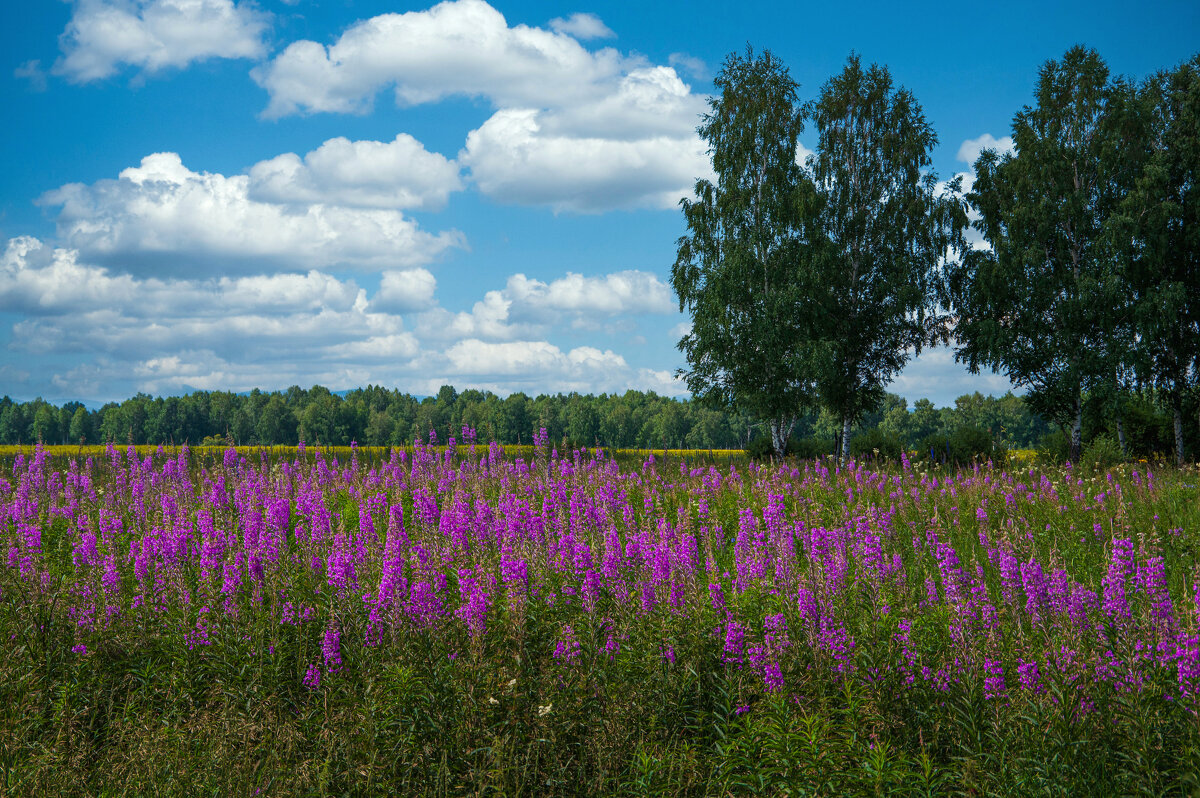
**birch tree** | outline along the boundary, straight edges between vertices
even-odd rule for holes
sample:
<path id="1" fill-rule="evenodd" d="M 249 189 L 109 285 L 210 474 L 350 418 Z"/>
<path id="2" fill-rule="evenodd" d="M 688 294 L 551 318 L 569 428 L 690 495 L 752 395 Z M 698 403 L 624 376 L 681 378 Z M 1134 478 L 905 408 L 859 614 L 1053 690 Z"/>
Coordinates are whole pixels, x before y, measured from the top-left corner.
<path id="1" fill-rule="evenodd" d="M 681 310 L 692 314 L 692 326 L 677 345 L 687 358 L 688 368 L 679 372 L 695 397 L 711 405 L 741 409 L 767 423 L 775 453 L 781 457 L 798 414 L 812 399 L 813 359 L 820 348 L 813 338 L 811 303 L 812 259 L 819 257 L 820 243 L 812 229 L 817 198 L 796 160 L 798 136 L 804 124 L 796 86 L 786 67 L 767 50 L 758 55 L 748 48 L 744 56 L 730 54 L 714 82 L 718 90 L 697 131 L 707 143 L 716 180 L 698 179 L 694 198 L 681 201 L 688 232 L 680 238 L 671 279 Z"/>
<path id="2" fill-rule="evenodd" d="M 1147 118 L 1149 155 L 1135 187 L 1126 199 L 1118 217 L 1124 240 L 1133 241 L 1132 280 L 1136 302 L 1135 316 L 1141 367 L 1147 382 L 1157 389 L 1171 413 L 1177 466 L 1184 463 L 1183 407 L 1185 396 L 1200 384 L 1200 54 L 1172 71 L 1156 74 L 1144 84 L 1142 107 Z"/>
<path id="3" fill-rule="evenodd" d="M 1080 454 L 1084 393 L 1111 389 L 1125 354 L 1116 344 L 1128 339 L 1117 326 L 1127 316 L 1120 304 L 1128 301 L 1120 266 L 1106 240 L 1105 222 L 1121 196 L 1121 149 L 1114 146 L 1110 107 L 1119 93 L 1098 53 L 1075 46 L 1058 62 L 1049 60 L 1039 71 L 1034 104 L 1017 113 L 1012 124 L 1015 152 L 1002 155 L 986 149 L 975 163 L 976 178 L 967 199 L 981 215 L 975 224 L 991 249 L 973 251 L 948 277 L 950 301 L 956 313 L 957 358 L 975 372 L 984 364 L 1004 373 L 1014 384 L 1029 388 L 1027 399 L 1034 411 L 1069 428 L 1072 460 Z"/>
<path id="4" fill-rule="evenodd" d="M 828 81 L 806 111 L 819 130 L 819 143 L 809 164 L 820 200 L 820 227 L 833 249 L 833 256 L 823 262 L 821 325 L 827 348 L 818 384 L 823 402 L 841 421 L 841 452 L 846 456 L 852 424 L 865 412 L 878 405 L 893 377 L 939 328 L 932 301 L 945 254 L 962 248 L 966 216 L 961 201 L 939 187 L 929 156 L 938 139 L 911 92 L 894 86 L 887 67 L 863 68 L 859 56 L 851 54 L 842 72 Z"/>

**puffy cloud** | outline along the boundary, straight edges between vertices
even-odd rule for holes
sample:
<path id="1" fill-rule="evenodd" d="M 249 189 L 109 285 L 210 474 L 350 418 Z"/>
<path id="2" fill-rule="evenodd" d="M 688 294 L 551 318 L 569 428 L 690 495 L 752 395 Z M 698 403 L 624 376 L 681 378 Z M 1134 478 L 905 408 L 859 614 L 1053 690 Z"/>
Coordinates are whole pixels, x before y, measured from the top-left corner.
<path id="1" fill-rule="evenodd" d="M 535 309 L 612 315 L 634 313 L 669 313 L 673 310 L 671 289 L 653 273 L 634 270 L 628 270 L 597 277 L 588 277 L 569 271 L 566 276 L 547 283 L 528 278 L 522 273 L 508 279 L 507 292 L 519 304 Z"/>
<path id="2" fill-rule="evenodd" d="M 640 56 L 625 56 L 608 47 L 591 53 L 577 41 L 609 30 L 596 17 L 584 13 L 552 21 L 552 30 L 520 25 L 510 27 L 502 15 L 482 0 L 451 0 L 424 11 L 381 15 L 357 23 L 327 47 L 313 41 L 297 41 L 252 74 L 271 96 L 264 116 L 277 117 L 300 112 L 364 112 L 382 88 L 393 87 L 399 105 L 433 102 L 454 95 L 487 98 L 498 111 L 469 135 L 459 160 L 483 194 L 503 202 L 549 206 L 559 211 L 596 212 L 622 208 L 674 208 L 681 197 L 689 195 L 697 177 L 711 174 L 706 148 L 694 131 L 706 100 L 692 92 L 671 66 L 652 65 Z M 289 187 L 299 159 L 285 156 L 278 165 Z"/>
<path id="3" fill-rule="evenodd" d="M 391 142 L 369 141 L 351 141 L 343 137 L 329 139 L 302 159 L 294 153 L 286 153 L 255 164 L 249 171 L 249 196 L 251 200 L 287 204 L 305 204 L 320 203 L 359 207 L 410 209 L 436 209 L 445 205 L 449 193 L 462 188 L 458 165 L 439 154 L 429 152 L 414 137 L 401 133 Z"/>
<path id="4" fill-rule="evenodd" d="M 610 350 L 601 350 L 588 346 L 577 347 L 565 352 L 548 341 L 487 342 L 468 338 L 455 344 L 444 353 L 448 363 L 447 378 L 471 383 L 499 379 L 513 384 L 554 385 L 556 390 L 595 391 L 609 386 L 628 385 L 630 369 L 624 358 Z"/>
<path id="5" fill-rule="evenodd" d="M 957 160 L 973 166 L 983 150 L 988 149 L 996 150 L 1001 155 L 1015 151 L 1015 146 L 1011 135 L 997 139 L 990 134 L 986 133 L 976 138 L 964 140 L 957 153 Z"/>
<path id="6" fill-rule="evenodd" d="M 679 138 L 662 135 L 633 141 L 584 136 L 555 135 L 545 130 L 541 112 L 530 110 L 502 110 L 469 135 L 460 160 L 471 169 L 471 177 L 483 193 L 502 202 L 548 205 L 558 211 L 597 212 L 618 208 L 675 208 L 680 198 L 689 195 L 697 177 L 711 172 L 704 145 L 698 138 Z"/>
<path id="7" fill-rule="evenodd" d="M 896 377 L 888 388 L 890 392 L 906 397 L 910 405 L 920 398 L 929 398 L 937 407 L 952 407 L 956 397 L 978 391 L 986 395 L 1000 395 L 1014 389 L 1011 381 L 1003 375 L 994 373 L 971 374 L 965 366 L 955 362 L 953 350 L 949 347 L 938 346 L 924 349 L 919 355 L 910 360 L 902 372 Z"/>
<path id="8" fill-rule="evenodd" d="M 652 390 L 661 395 L 677 397 L 682 397 L 688 394 L 686 383 L 669 371 L 643 368 L 638 370 L 638 374 L 634 382 L 640 390 Z"/>
<path id="9" fill-rule="evenodd" d="M 413 269 L 409 270 L 383 272 L 380 288 L 371 300 L 371 308 L 386 312 L 395 312 L 424 309 L 432 306 L 436 282 L 432 273 L 424 269 Z"/>
<path id="10" fill-rule="evenodd" d="M 490 291 L 468 312 L 454 313 L 435 306 L 436 279 L 424 268 L 385 272 L 373 297 L 351 280 L 316 271 L 202 279 L 136 276 L 87 262 L 77 250 L 53 248 L 35 238 L 11 238 L 0 256 L 0 310 L 18 317 L 7 337 L 11 361 L 0 364 L 0 376 L 27 393 L 86 399 L 124 398 L 133 392 L 176 393 L 199 389 L 243 390 L 318 383 L 340 388 L 376 382 L 428 393 L 425 382 L 487 388 L 504 394 L 512 390 L 618 391 L 633 387 L 678 394 L 684 391 L 668 372 L 631 366 L 622 354 L 595 344 L 598 332 L 612 335 L 633 329 L 632 315 L 671 311 L 668 289 L 655 275 L 634 270 L 590 277 L 571 273 L 547 282 L 513 274 L 503 289 Z M 580 326 L 588 331 L 585 345 L 566 347 L 550 338 Z M 429 308 L 411 330 L 394 311 Z M 19 367 L 42 359 L 65 366 L 32 370 Z"/>
<path id="11" fill-rule="evenodd" d="M 584 40 L 599 38 L 612 38 L 617 35 L 604 24 L 598 16 L 592 13 L 578 12 L 567 18 L 553 18 L 549 24 L 554 31 L 572 36 L 577 39 Z"/>
<path id="12" fill-rule="evenodd" d="M 11 239 L 0 259 L 0 309 L 23 317 L 13 328 L 9 349 L 35 354 L 78 352 L 124 357 L 194 345 L 198 340 L 217 352 L 251 353 L 250 358 L 271 358 L 277 355 L 302 358 L 339 356 L 329 347 L 376 338 L 385 339 L 403 334 L 400 318 L 371 311 L 364 291 L 353 282 L 315 271 L 304 274 L 278 274 L 202 280 L 139 278 L 80 262 L 77 251 L 51 248 L 31 237 Z M 400 339 L 392 339 L 393 354 Z"/>
<path id="13" fill-rule="evenodd" d="M 264 265 L 287 268 L 322 269 L 337 266 L 374 270 L 416 265 L 429 262 L 447 249 L 465 244 L 462 234 L 452 231 L 432 235 L 419 229 L 416 223 L 395 210 L 351 208 L 322 204 L 293 207 L 250 199 L 250 176 L 192 172 L 174 152 L 146 155 L 140 166 L 124 169 L 117 180 L 101 180 L 91 185 L 69 184 L 41 196 L 39 204 L 62 207 L 56 220 L 61 242 L 82 252 L 88 258 L 121 265 L 131 271 L 190 272 L 201 262 L 208 268 L 262 272 Z"/>
<path id="14" fill-rule="evenodd" d="M 61 56 L 53 70 L 79 84 L 108 77 L 116 72 L 120 64 L 132 65 L 150 73 L 173 67 L 178 68 L 206 58 L 259 58 L 266 53 L 263 37 L 269 26 L 269 16 L 247 1 L 237 4 L 230 0 L 77 0 L 72 16 L 60 38 Z"/>
<path id="15" fill-rule="evenodd" d="M 406 105 L 429 102 L 453 95 L 484 96 L 499 105 L 539 107 L 577 101 L 584 95 L 593 97 L 603 93 L 605 82 L 618 76 L 626 60 L 610 48 L 591 54 L 570 35 L 522 25 L 510 28 L 502 15 L 483 0 L 452 0 L 423 11 L 379 15 L 351 26 L 329 47 L 307 40 L 294 42 L 272 60 L 252 72 L 253 78 L 271 94 L 264 116 L 274 118 L 302 111 L 352 113 L 369 110 L 375 94 L 386 86 L 394 86 L 397 102 Z"/>
<path id="16" fill-rule="evenodd" d="M 589 277 L 569 272 L 563 277 L 546 283 L 519 273 L 508 278 L 504 289 L 490 291 L 467 312 L 451 313 L 439 307 L 418 317 L 418 329 L 429 338 L 478 338 L 507 340 L 544 334 L 549 328 L 600 329 L 605 321 L 616 317 L 646 314 L 667 314 L 674 311 L 669 287 L 651 272 L 628 270 L 597 277 Z M 629 332 L 629 327 L 617 319 L 607 332 Z"/>
<path id="17" fill-rule="evenodd" d="M 140 279 L 79 262 L 77 250 L 51 249 L 33 237 L 12 238 L 0 261 L 0 309 L 32 316 L 47 316 L 90 312 L 98 308 L 114 310 L 132 318 L 179 314 L 216 317 L 250 311 L 261 315 L 327 308 L 343 311 L 352 308 L 363 291 L 352 281 L 344 281 L 314 270 L 304 274 L 283 273 L 207 280 L 166 280 L 155 278 Z"/>
<path id="18" fill-rule="evenodd" d="M 681 52 L 669 54 L 668 64 L 677 70 L 681 70 L 685 73 L 698 80 L 705 81 L 709 80 L 711 76 L 707 64 L 700 58 Z"/>

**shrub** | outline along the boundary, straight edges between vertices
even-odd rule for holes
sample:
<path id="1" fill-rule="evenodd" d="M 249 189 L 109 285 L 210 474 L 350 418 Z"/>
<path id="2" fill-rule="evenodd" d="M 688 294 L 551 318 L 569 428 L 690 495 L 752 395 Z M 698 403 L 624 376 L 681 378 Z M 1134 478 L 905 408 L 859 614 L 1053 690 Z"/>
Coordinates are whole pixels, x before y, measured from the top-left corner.
<path id="1" fill-rule="evenodd" d="M 876 459 L 899 460 L 903 449 L 902 443 L 896 435 L 885 433 L 877 428 L 871 428 L 857 435 L 850 440 L 850 453 L 855 460 L 869 459 Z"/>
<path id="2" fill-rule="evenodd" d="M 746 445 L 745 450 L 748 457 L 755 460 L 762 460 L 771 458 L 773 454 L 773 448 L 771 440 L 768 436 L 760 436 L 751 439 Z"/>
<path id="3" fill-rule="evenodd" d="M 803 459 L 813 459 L 834 453 L 831 441 L 816 437 L 810 437 L 802 439 L 788 438 L 785 450 L 785 456 Z M 748 456 L 756 460 L 769 460 L 773 455 L 773 450 L 769 436 L 761 436 L 751 440 L 744 450 Z"/>
<path id="4" fill-rule="evenodd" d="M 956 429 L 949 435 L 937 433 L 925 437 L 918 446 L 918 457 L 955 465 L 966 465 L 976 461 L 990 459 L 997 463 L 1006 460 L 1006 450 L 1004 446 L 993 439 L 989 431 L 975 427 L 964 426 Z"/>
<path id="5" fill-rule="evenodd" d="M 1043 464 L 1058 464 L 1064 462 L 1068 456 L 1070 442 L 1068 436 L 1061 429 L 1045 434 L 1040 440 L 1037 449 L 1037 460 Z"/>
<path id="6" fill-rule="evenodd" d="M 1123 425 L 1129 453 L 1136 457 L 1145 457 L 1172 452 L 1174 447 L 1172 418 L 1167 414 L 1162 412 L 1149 400 L 1137 398 L 1124 403 L 1123 412 Z"/>
<path id="7" fill-rule="evenodd" d="M 789 439 L 787 450 L 788 455 L 793 455 L 801 459 L 813 459 L 834 454 L 834 448 L 831 440 L 821 437 L 814 436 L 802 439 Z"/>
<path id="8" fill-rule="evenodd" d="M 1097 436 L 1083 448 L 1080 459 L 1081 464 L 1098 470 L 1104 470 L 1123 461 L 1123 457 L 1118 443 L 1105 434 Z"/>

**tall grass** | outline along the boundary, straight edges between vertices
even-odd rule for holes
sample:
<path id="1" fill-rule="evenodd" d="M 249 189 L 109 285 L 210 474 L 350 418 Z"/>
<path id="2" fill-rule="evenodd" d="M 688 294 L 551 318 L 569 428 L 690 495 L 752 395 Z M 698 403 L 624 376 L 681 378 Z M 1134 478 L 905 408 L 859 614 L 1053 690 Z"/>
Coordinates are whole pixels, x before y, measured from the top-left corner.
<path id="1" fill-rule="evenodd" d="M 1107 794 L 1192 795 L 1200 762 L 1197 553 L 1200 507 L 1194 472 L 979 467 L 959 473 L 812 462 L 779 466 L 614 461 L 597 452 L 508 454 L 471 444 L 452 452 L 419 446 L 381 458 L 306 452 L 274 457 L 230 448 L 215 459 L 187 451 L 105 450 L 101 456 L 18 454 L 0 484 L 0 640 L 0 770 L 6 792 L 21 795 L 344 795 Z"/>

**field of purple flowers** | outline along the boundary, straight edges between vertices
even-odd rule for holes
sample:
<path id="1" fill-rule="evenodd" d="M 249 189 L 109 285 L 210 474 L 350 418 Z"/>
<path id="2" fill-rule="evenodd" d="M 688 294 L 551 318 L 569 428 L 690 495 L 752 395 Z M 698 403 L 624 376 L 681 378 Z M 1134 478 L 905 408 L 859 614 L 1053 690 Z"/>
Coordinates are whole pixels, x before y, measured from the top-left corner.
<path id="1" fill-rule="evenodd" d="M 0 636 L 0 773 L 9 794 L 383 794 L 1192 795 L 1200 765 L 1199 501 L 1194 471 L 981 465 L 966 471 L 823 461 L 718 468 L 679 460 L 623 465 L 597 450 L 558 455 L 543 442 L 533 460 L 507 459 L 499 446 L 471 446 L 465 456 L 421 445 L 381 462 L 334 461 L 312 451 L 279 461 L 230 451 L 209 461 L 186 451 L 145 456 L 112 448 L 95 460 L 40 450 L 0 473 Z"/>

